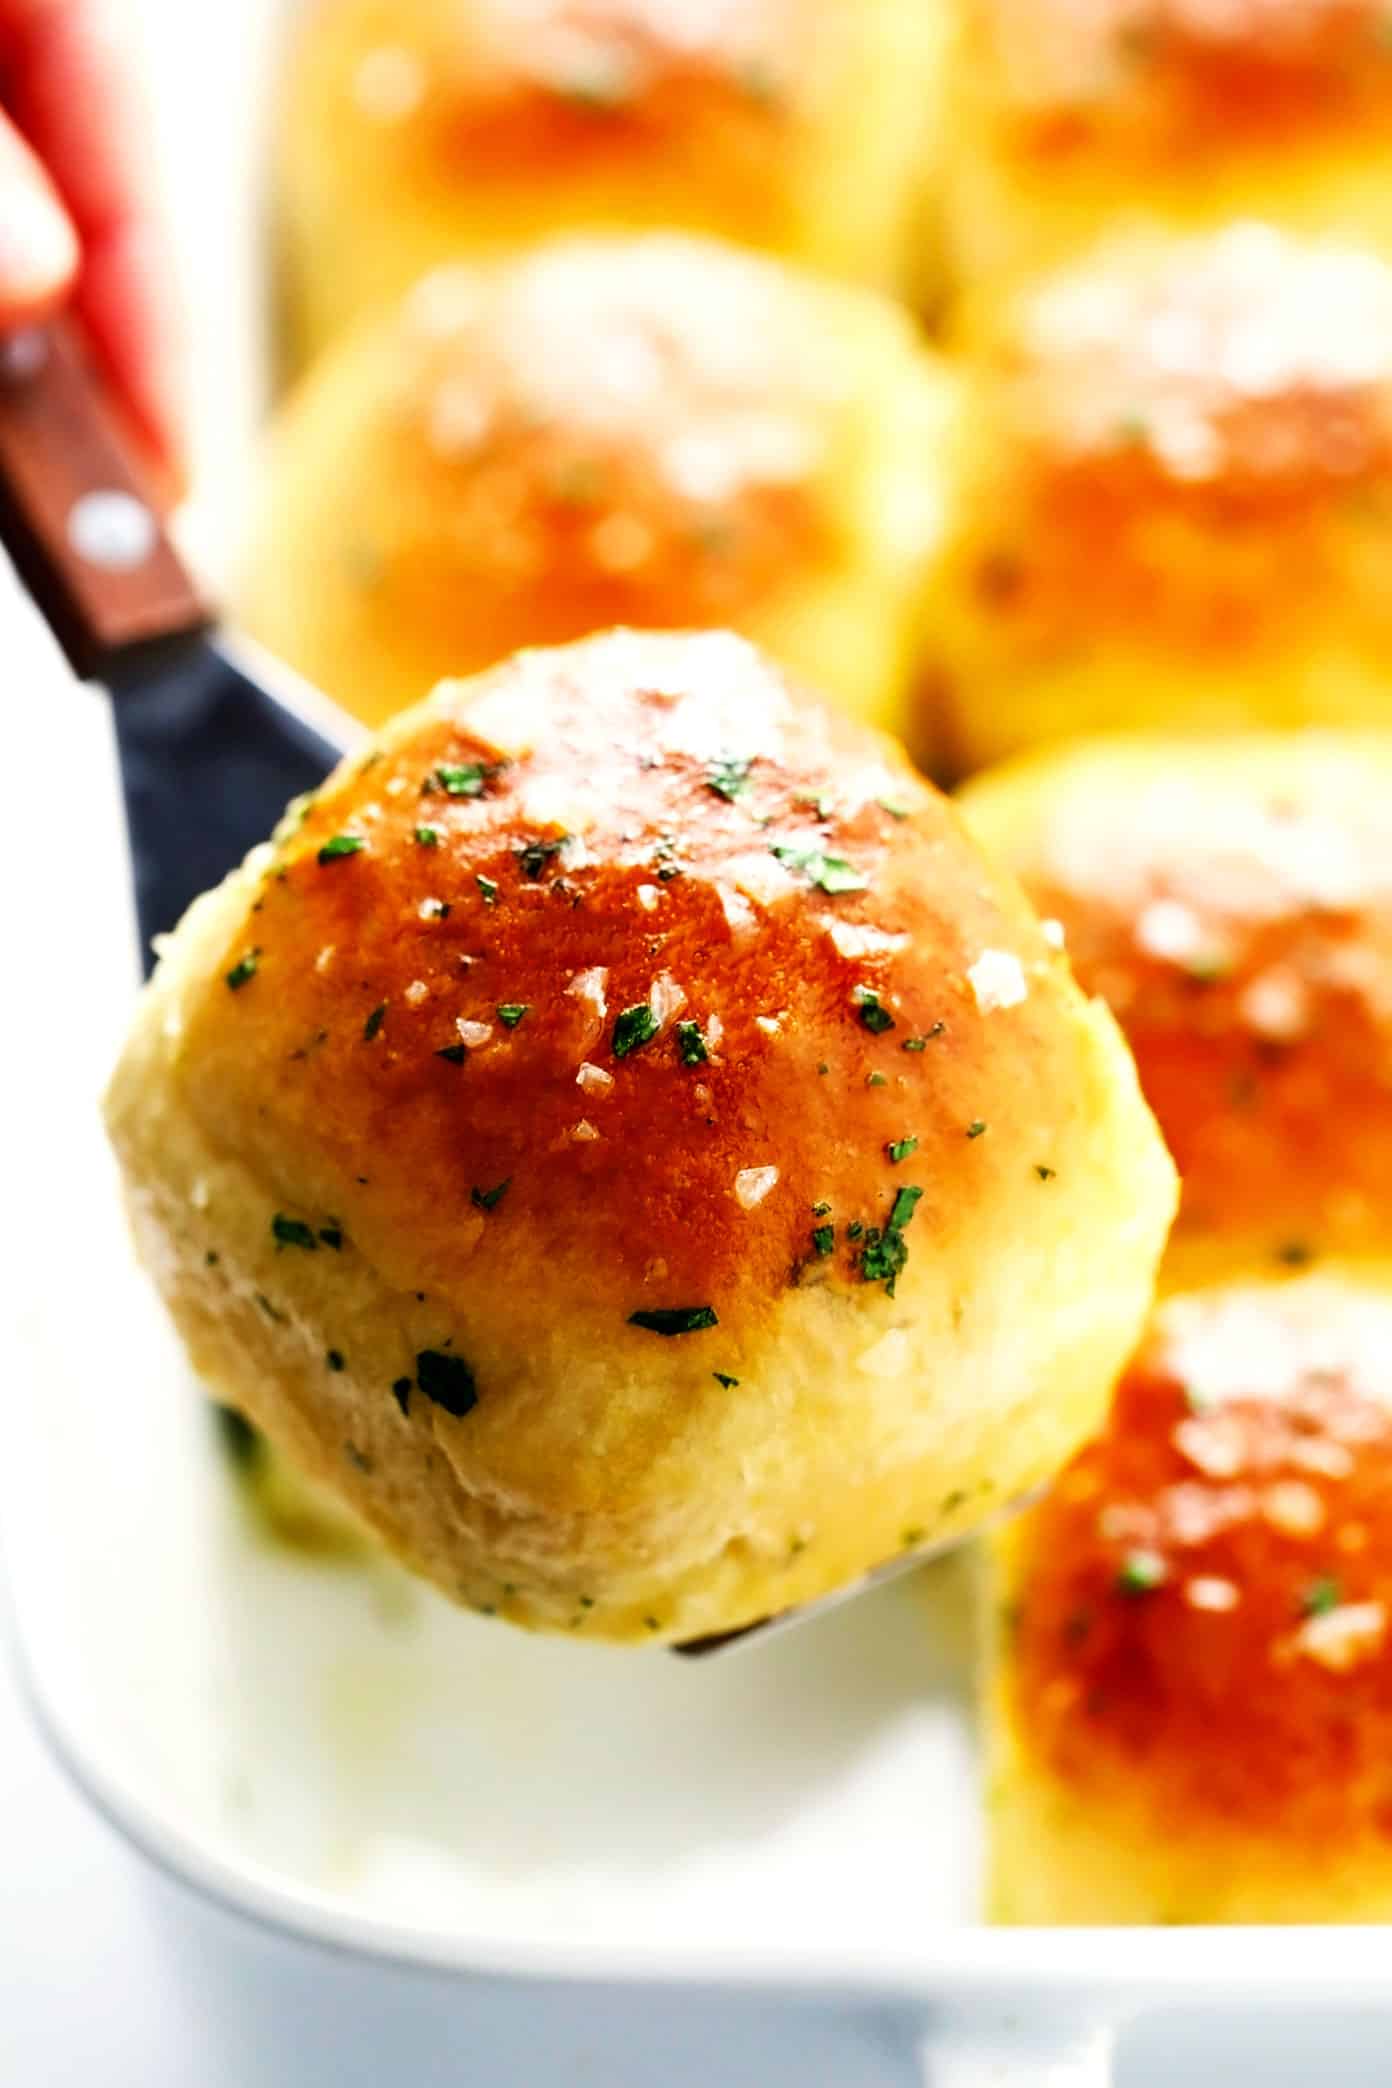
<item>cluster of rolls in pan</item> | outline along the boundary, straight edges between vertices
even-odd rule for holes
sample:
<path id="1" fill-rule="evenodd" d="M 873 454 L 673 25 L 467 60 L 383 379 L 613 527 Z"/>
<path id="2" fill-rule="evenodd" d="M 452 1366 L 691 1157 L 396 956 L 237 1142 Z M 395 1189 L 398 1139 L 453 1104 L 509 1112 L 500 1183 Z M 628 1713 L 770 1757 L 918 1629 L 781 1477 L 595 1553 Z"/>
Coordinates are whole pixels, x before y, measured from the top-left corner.
<path id="1" fill-rule="evenodd" d="M 992 1915 L 1011 1921 L 1369 1918 L 1392 1914 L 1392 1002 L 1392 151 L 1392 44 L 1368 0 L 313 0 L 288 55 L 276 193 L 287 371 L 239 603 L 252 631 L 380 733 L 178 930 L 148 995 L 108 1103 L 138 1239 L 208 1385 L 386 1546 L 461 1602 L 530 1627 L 638 1642 L 699 1640 L 812 1601 L 896 1556 L 955 1540 L 1048 1487 L 988 1544 Z M 954 808 L 886 737 L 964 793 Z"/>

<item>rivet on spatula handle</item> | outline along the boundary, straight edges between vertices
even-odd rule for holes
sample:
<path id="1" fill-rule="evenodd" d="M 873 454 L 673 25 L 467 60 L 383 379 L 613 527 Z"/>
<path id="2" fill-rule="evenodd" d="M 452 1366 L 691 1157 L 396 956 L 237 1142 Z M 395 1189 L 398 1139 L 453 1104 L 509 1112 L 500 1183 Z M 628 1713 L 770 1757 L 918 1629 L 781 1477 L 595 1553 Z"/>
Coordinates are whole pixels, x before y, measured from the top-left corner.
<path id="1" fill-rule="evenodd" d="M 100 383 L 71 325 L 59 320 L 0 340 L 0 539 L 74 669 L 82 677 L 99 677 L 127 652 L 205 628 L 209 612 L 170 542 Z"/>

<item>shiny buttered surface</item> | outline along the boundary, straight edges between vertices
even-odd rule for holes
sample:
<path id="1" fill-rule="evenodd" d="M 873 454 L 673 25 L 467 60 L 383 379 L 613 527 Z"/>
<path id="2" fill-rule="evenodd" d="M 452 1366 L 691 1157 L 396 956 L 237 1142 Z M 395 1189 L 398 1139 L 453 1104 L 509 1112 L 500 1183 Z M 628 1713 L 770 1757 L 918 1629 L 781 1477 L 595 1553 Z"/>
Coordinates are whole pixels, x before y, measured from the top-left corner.
<path id="1" fill-rule="evenodd" d="M 1077 256 L 1115 226 L 1198 230 L 1257 212 L 1295 230 L 1337 234 L 1392 256 L 1392 154 L 1388 142 L 1392 79 L 1387 62 L 1387 16 L 1378 0 L 976 0 L 955 0 L 957 24 L 945 97 L 944 218 L 949 264 L 967 297 L 987 305 L 1022 279 Z"/>
<path id="2" fill-rule="evenodd" d="M 1079 984 L 1108 1001 L 1128 1037 L 1145 1092 L 1182 1174 L 1182 1206 L 1168 1261 L 1172 1280 L 1228 1271 L 1237 1263 L 1296 1266 L 1333 1250 L 1392 1255 L 1392 821 L 1392 736 L 1311 733 L 1241 737 L 1203 745 L 1144 737 L 1087 743 L 1022 760 L 980 780 L 963 795 L 964 814 L 983 845 L 1019 876 L 1040 915 L 1059 921 Z"/>
<path id="3" fill-rule="evenodd" d="M 1380 1921 L 1392 1917 L 1392 1296 L 1392 1264 L 1345 1267 L 1285 1281 L 1239 1282 L 1170 1298 L 1121 1386 L 1107 1430 L 1067 1468 L 1041 1507 L 995 1545 L 991 1912 L 1006 1922 Z"/>
<path id="4" fill-rule="evenodd" d="M 907 733 L 924 575 L 942 531 L 943 457 L 956 387 L 895 306 L 713 241 L 666 235 L 632 239 L 561 241 L 496 267 L 438 270 L 386 317 L 331 352 L 286 410 L 275 435 L 240 607 L 252 633 L 362 717 L 377 723 L 447 673 L 473 672 L 525 644 L 564 642 L 619 623 L 654 628 L 718 625 L 745 629 L 862 718 Z"/>
<path id="5" fill-rule="evenodd" d="M 1174 1177 L 1110 1014 L 1081 994 L 1011 878 L 990 868 L 948 804 L 915 777 L 896 749 L 799 695 L 740 639 L 616 634 L 565 650 L 525 654 L 472 683 L 446 685 L 335 776 L 177 930 L 148 992 L 107 1103 L 137 1236 L 203 1378 L 450 1595 L 523 1624 L 617 1638 L 680 1638 L 738 1625 L 827 1592 L 894 1554 L 961 1533 L 1047 1476 L 1095 1424 L 1143 1318 L 1174 1199 Z"/>
<path id="6" fill-rule="evenodd" d="M 1078 267 L 1012 299 L 998 322 L 973 338 L 978 359 L 955 450 L 951 530 L 932 590 L 926 658 L 946 761 L 964 770 L 1033 743 L 1108 728 L 1232 729 L 1249 725 L 1366 724 L 1392 721 L 1392 595 L 1385 583 L 1392 532 L 1392 268 L 1366 251 L 1245 222 L 1195 242 L 1114 241 Z"/>
<path id="7" fill-rule="evenodd" d="M 918 269 L 920 197 L 939 137 L 938 104 L 945 22 L 941 7 L 904 0 L 572 0 L 317 0 L 295 32 L 279 118 L 279 197 L 287 314 L 294 357 L 307 360 L 350 321 L 401 292 L 436 263 L 504 252 L 561 229 L 678 226 L 721 235 L 890 290 Z"/>

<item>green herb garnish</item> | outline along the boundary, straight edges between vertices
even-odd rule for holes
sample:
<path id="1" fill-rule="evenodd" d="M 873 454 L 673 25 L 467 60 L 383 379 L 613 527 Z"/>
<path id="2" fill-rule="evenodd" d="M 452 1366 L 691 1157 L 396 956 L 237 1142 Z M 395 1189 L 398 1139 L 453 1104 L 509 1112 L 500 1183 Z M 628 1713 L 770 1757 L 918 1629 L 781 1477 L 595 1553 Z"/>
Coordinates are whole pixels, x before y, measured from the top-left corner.
<path id="1" fill-rule="evenodd" d="M 344 1237 L 342 1228 L 335 1220 L 319 1229 L 318 1239 L 327 1247 L 335 1251 L 341 1251 Z"/>
<path id="2" fill-rule="evenodd" d="M 1333 1576 L 1321 1576 L 1309 1584 L 1300 1596 L 1300 1607 L 1303 1617 L 1310 1618 L 1326 1615 L 1339 1606 L 1342 1599 L 1340 1583 Z"/>
<path id="3" fill-rule="evenodd" d="M 826 1258 L 834 1252 L 835 1238 L 834 1228 L 830 1225 L 822 1225 L 813 1229 L 811 1236 L 814 1252 L 819 1258 Z"/>
<path id="4" fill-rule="evenodd" d="M 383 1026 L 389 1002 L 384 1001 L 376 1006 L 370 1013 L 365 1022 L 362 1035 L 364 1040 L 370 1042 L 377 1037 Z"/>
<path id="5" fill-rule="evenodd" d="M 907 1052 L 919 1053 L 925 1050 L 929 1042 L 941 1036 L 945 1031 L 945 1025 L 941 1020 L 934 1023 L 927 1032 L 904 1040 L 900 1048 Z"/>
<path id="6" fill-rule="evenodd" d="M 225 974 L 225 982 L 229 989 L 236 991 L 245 986 L 257 973 L 260 955 L 259 949 L 251 949 Z"/>
<path id="7" fill-rule="evenodd" d="M 460 1042 L 439 1049 L 434 1053 L 436 1057 L 456 1066 L 463 1064 L 468 1056 L 467 1046 Z"/>
<path id="8" fill-rule="evenodd" d="M 440 765 L 433 771 L 433 780 L 449 797 L 474 798 L 482 795 L 486 782 L 498 772 L 496 766 L 488 766 L 481 762 L 462 765 Z"/>
<path id="9" fill-rule="evenodd" d="M 827 854 L 817 849 L 803 849 L 787 844 L 773 844 L 770 851 L 786 868 L 802 872 L 813 885 L 831 896 L 868 889 L 867 880 L 845 859 Z"/>
<path id="10" fill-rule="evenodd" d="M 456 1418 L 466 1415 L 476 1406 L 478 1396 L 475 1378 L 467 1363 L 460 1357 L 439 1350 L 426 1350 L 416 1355 L 416 1381 L 422 1394 L 434 1404 Z"/>
<path id="11" fill-rule="evenodd" d="M 1056 1170 L 1045 1164 L 1035 1162 L 1034 1171 L 1040 1180 L 1046 1182 L 1056 1177 Z"/>
<path id="12" fill-rule="evenodd" d="M 342 1372 L 345 1367 L 345 1359 L 342 1353 L 335 1349 L 329 1349 L 326 1353 L 326 1364 L 328 1369 L 335 1373 Z"/>
<path id="13" fill-rule="evenodd" d="M 907 1227 L 924 1192 L 921 1188 L 907 1185 L 897 1191 L 889 1221 L 890 1229 L 901 1230 Z"/>
<path id="14" fill-rule="evenodd" d="M 708 1062 L 709 1054 L 704 1035 L 698 1023 L 692 1019 L 677 1022 L 676 1033 L 679 1057 L 684 1065 L 695 1066 Z"/>
<path id="15" fill-rule="evenodd" d="M 496 1010 L 499 1020 L 509 1029 L 515 1029 L 530 1011 L 530 1004 L 499 1004 Z"/>
<path id="16" fill-rule="evenodd" d="M 491 1211 L 497 1207 L 510 1186 L 511 1178 L 507 1178 L 491 1189 L 483 1190 L 476 1186 L 471 1189 L 471 1202 L 478 1208 L 485 1211 Z"/>
<path id="17" fill-rule="evenodd" d="M 1135 1549 L 1127 1554 L 1119 1567 L 1116 1579 L 1117 1592 L 1130 1596 L 1139 1596 L 1153 1591 L 1163 1584 L 1166 1578 L 1165 1560 L 1157 1553 L 1148 1549 Z"/>
<path id="18" fill-rule="evenodd" d="M 737 1388 L 741 1382 L 737 1377 L 718 1371 L 712 1373 L 714 1378 L 723 1388 L 730 1389 Z"/>
<path id="19" fill-rule="evenodd" d="M 422 847 L 433 848 L 439 845 L 439 830 L 433 826 L 425 825 L 418 825 L 415 829 L 414 836 L 416 843 Z"/>
<path id="20" fill-rule="evenodd" d="M 867 1087 L 881 1087 L 888 1084 L 886 1075 L 877 1070 L 871 1072 L 867 1077 L 866 1083 Z"/>
<path id="21" fill-rule="evenodd" d="M 1293 1267 L 1302 1267 L 1308 1265 L 1314 1258 L 1314 1249 L 1307 1242 L 1297 1239 L 1293 1239 L 1280 1244 L 1275 1251 L 1275 1259 L 1284 1266 Z"/>
<path id="22" fill-rule="evenodd" d="M 717 1314 L 710 1305 L 639 1310 L 629 1316 L 628 1324 L 669 1338 L 705 1330 L 718 1324 Z"/>
<path id="23" fill-rule="evenodd" d="M 616 1058 L 623 1058 L 645 1046 L 658 1032 L 659 1022 L 648 1002 L 641 1002 L 622 1010 L 614 1022 L 612 1034 L 612 1048 Z"/>
<path id="24" fill-rule="evenodd" d="M 985 1121 L 977 1119 L 973 1121 L 965 1130 L 966 1138 L 974 1140 L 984 1134 L 988 1127 Z"/>
<path id="25" fill-rule="evenodd" d="M 909 1248 L 903 1236 L 923 1192 L 921 1188 L 906 1186 L 897 1191 L 886 1226 L 865 1231 L 860 1266 L 863 1280 L 885 1283 L 887 1295 L 894 1296 L 898 1276 L 907 1262 Z M 857 1228 L 848 1228 L 848 1237 L 857 1237 Z"/>
<path id="26" fill-rule="evenodd" d="M 918 1140 L 916 1136 L 910 1136 L 903 1139 L 887 1143 L 885 1150 L 891 1163 L 897 1165 L 913 1154 L 918 1149 Z"/>
<path id="27" fill-rule="evenodd" d="M 330 837 L 318 850 L 317 859 L 321 865 L 357 854 L 367 846 L 363 836 L 342 833 Z"/>
<path id="28" fill-rule="evenodd" d="M 547 863 L 563 849 L 569 836 L 563 836 L 549 841 L 533 840 L 517 850 L 519 865 L 524 876 L 532 881 L 540 880 Z"/>
<path id="29" fill-rule="evenodd" d="M 709 763 L 706 773 L 707 788 L 731 804 L 744 794 L 747 788 L 753 758 L 724 755 Z"/>
<path id="30" fill-rule="evenodd" d="M 877 992 L 869 986 L 859 985 L 853 989 L 851 998 L 862 1026 L 873 1034 L 882 1034 L 894 1028 L 894 1018 L 882 1004 Z"/>
<path id="31" fill-rule="evenodd" d="M 495 882 L 481 874 L 476 874 L 476 883 L 486 906 L 492 906 L 496 904 L 499 887 Z"/>
<path id="32" fill-rule="evenodd" d="M 279 1247 L 293 1246 L 309 1251 L 317 1250 L 318 1243 L 314 1231 L 309 1225 L 278 1212 L 272 1219 L 271 1231 Z"/>

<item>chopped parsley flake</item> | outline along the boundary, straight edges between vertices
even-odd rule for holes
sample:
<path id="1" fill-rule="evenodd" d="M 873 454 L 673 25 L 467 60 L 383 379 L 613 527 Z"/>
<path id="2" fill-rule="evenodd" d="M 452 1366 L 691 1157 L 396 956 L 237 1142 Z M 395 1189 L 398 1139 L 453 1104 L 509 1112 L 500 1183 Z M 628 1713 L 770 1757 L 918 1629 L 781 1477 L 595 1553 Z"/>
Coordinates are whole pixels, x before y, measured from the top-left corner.
<path id="1" fill-rule="evenodd" d="M 434 1055 L 450 1064 L 458 1066 L 464 1063 L 468 1055 L 467 1047 L 461 1042 L 437 1049 Z"/>
<path id="2" fill-rule="evenodd" d="M 344 1237 L 342 1228 L 335 1220 L 319 1230 L 318 1238 L 326 1246 L 335 1251 L 341 1251 Z"/>
<path id="3" fill-rule="evenodd" d="M 918 1149 L 918 1140 L 916 1136 L 911 1136 L 887 1143 L 885 1150 L 892 1164 L 900 1164 Z"/>
<path id="4" fill-rule="evenodd" d="M 834 1252 L 835 1239 L 834 1228 L 830 1225 L 822 1225 L 813 1229 L 812 1236 L 813 1252 L 820 1258 L 826 1258 Z"/>
<path id="5" fill-rule="evenodd" d="M 976 1139 L 985 1133 L 988 1127 L 985 1121 L 977 1119 L 973 1121 L 966 1129 L 965 1134 L 968 1139 Z"/>
<path id="6" fill-rule="evenodd" d="M 237 991 L 243 987 L 256 975 L 259 965 L 260 953 L 259 949 L 251 949 L 225 974 L 225 983 L 230 990 Z"/>
<path id="7" fill-rule="evenodd" d="M 708 1062 L 709 1054 L 704 1034 L 695 1020 L 683 1020 L 676 1024 L 676 1034 L 679 1057 L 685 1066 L 695 1066 Z"/>
<path id="8" fill-rule="evenodd" d="M 1333 1576 L 1321 1576 L 1309 1584 L 1302 1593 L 1300 1600 L 1301 1614 L 1307 1618 L 1326 1615 L 1339 1606 L 1342 1599 L 1340 1583 Z"/>
<path id="9" fill-rule="evenodd" d="M 718 1324 L 718 1316 L 710 1305 L 639 1310 L 629 1316 L 628 1324 L 669 1338 L 708 1329 Z"/>
<path id="10" fill-rule="evenodd" d="M 616 1058 L 623 1058 L 645 1046 L 657 1033 L 659 1026 L 658 1020 L 648 1002 L 640 1002 L 621 1011 L 614 1022 L 612 1034 L 612 1048 Z"/>
<path id="11" fill-rule="evenodd" d="M 471 1201 L 476 1207 L 485 1211 L 491 1211 L 497 1207 L 510 1186 L 510 1176 L 491 1189 L 484 1190 L 475 1185 L 471 1191 Z"/>
<path id="12" fill-rule="evenodd" d="M 714 1378 L 723 1388 L 730 1389 L 737 1388 L 741 1382 L 737 1377 L 718 1371 L 712 1373 Z"/>
<path id="13" fill-rule="evenodd" d="M 466 1415 L 477 1405 L 477 1388 L 473 1373 L 463 1358 L 438 1350 L 426 1350 L 416 1355 L 416 1380 L 422 1395 L 457 1419 Z"/>
<path id="14" fill-rule="evenodd" d="M 882 1034 L 894 1028 L 894 1018 L 882 1004 L 878 994 L 873 988 L 859 984 L 852 992 L 852 1004 L 857 1009 L 861 1025 L 872 1034 Z"/>
<path id="15" fill-rule="evenodd" d="M 830 1215 L 832 1207 L 829 1201 L 820 1201 L 812 1207 L 813 1215 L 820 1218 Z"/>
<path id="16" fill-rule="evenodd" d="M 451 911 L 450 903 L 437 899 L 431 899 L 425 902 L 425 907 L 429 917 L 439 920 L 447 919 Z"/>
<path id="17" fill-rule="evenodd" d="M 875 1227 L 865 1232 L 860 1264 L 863 1281 L 884 1282 L 888 1296 L 894 1296 L 898 1276 L 907 1262 L 909 1248 L 902 1234 L 912 1219 L 917 1204 L 923 1193 L 921 1188 L 905 1186 L 897 1192 L 887 1223 L 883 1228 Z M 857 1237 L 858 1228 L 848 1228 L 848 1237 Z"/>
<path id="18" fill-rule="evenodd" d="M 496 1010 L 499 1020 L 509 1029 L 515 1029 L 530 1011 L 530 1004 L 499 1004 Z"/>
<path id="19" fill-rule="evenodd" d="M 1118 1570 L 1116 1584 L 1118 1592 L 1128 1596 L 1138 1596 L 1151 1592 L 1161 1586 L 1167 1577 L 1164 1559 L 1157 1553 L 1148 1549 L 1136 1549 L 1127 1553 Z"/>
<path id="20" fill-rule="evenodd" d="M 494 881 L 481 874 L 476 874 L 476 883 L 486 906 L 492 906 L 496 904 L 499 887 Z"/>
<path id="21" fill-rule="evenodd" d="M 404 1417 L 409 1415 L 410 1398 L 413 1387 L 413 1380 L 408 1376 L 401 1376 L 392 1383 L 391 1391 Z"/>
<path id="22" fill-rule="evenodd" d="M 278 1246 L 293 1246 L 310 1251 L 317 1250 L 318 1242 L 312 1228 L 303 1222 L 278 1213 L 272 1219 L 271 1230 Z"/>
<path id="23" fill-rule="evenodd" d="M 365 848 L 366 842 L 362 836 L 340 833 L 329 838 L 318 850 L 317 859 L 321 865 L 357 854 Z"/>
<path id="24" fill-rule="evenodd" d="M 860 1239 L 865 1229 L 860 1220 L 852 1220 L 847 1227 L 847 1237 L 854 1241 Z"/>
<path id="25" fill-rule="evenodd" d="M 787 844 L 772 844 L 770 852 L 787 868 L 802 872 L 813 885 L 829 895 L 835 895 L 867 890 L 867 880 L 845 859 L 827 854 L 817 849 L 803 849 Z"/>
<path id="26" fill-rule="evenodd" d="M 422 847 L 433 848 L 439 845 L 439 830 L 433 826 L 425 825 L 418 825 L 415 829 L 414 836 L 416 843 Z"/>
<path id="27" fill-rule="evenodd" d="M 563 836 L 549 841 L 534 840 L 522 846 L 517 852 L 519 864 L 524 876 L 533 882 L 540 879 L 547 865 L 564 847 L 568 837 Z"/>
<path id="28" fill-rule="evenodd" d="M 329 1349 L 326 1353 L 326 1364 L 328 1369 L 335 1373 L 342 1372 L 345 1367 L 345 1359 L 342 1353 L 336 1349 Z"/>
<path id="29" fill-rule="evenodd" d="M 1034 1171 L 1040 1180 L 1046 1182 L 1056 1178 L 1056 1170 L 1046 1164 L 1035 1163 Z"/>
<path id="30" fill-rule="evenodd" d="M 380 1003 L 371 1011 L 364 1024 L 363 1033 L 364 1041 L 371 1042 L 376 1038 L 382 1029 L 389 1003 L 385 1002 Z"/>
<path id="31" fill-rule="evenodd" d="M 753 758 L 723 755 L 709 764 L 706 774 L 707 787 L 715 794 L 732 803 L 746 792 Z"/>
<path id="32" fill-rule="evenodd" d="M 441 765 L 434 771 L 433 780 L 446 794 L 453 797 L 474 798 L 481 796 L 487 781 L 498 772 L 497 767 L 478 763 L 462 765 Z"/>
<path id="33" fill-rule="evenodd" d="M 881 1087 L 888 1084 L 886 1075 L 877 1070 L 871 1072 L 867 1077 L 866 1086 L 871 1087 Z"/>

